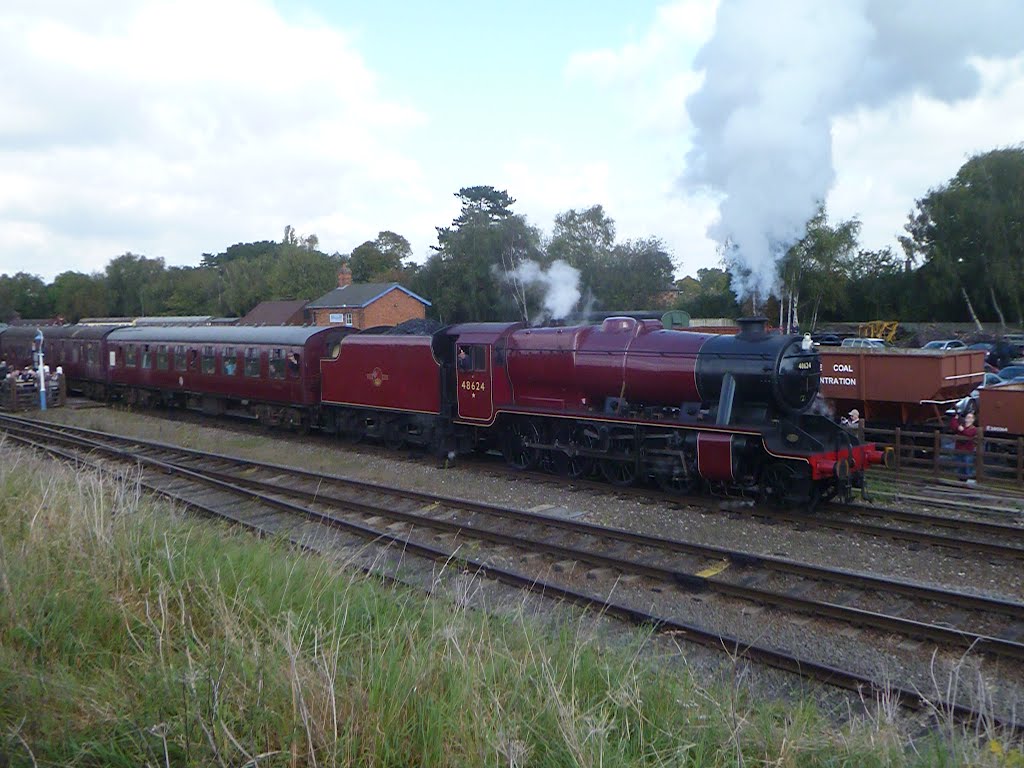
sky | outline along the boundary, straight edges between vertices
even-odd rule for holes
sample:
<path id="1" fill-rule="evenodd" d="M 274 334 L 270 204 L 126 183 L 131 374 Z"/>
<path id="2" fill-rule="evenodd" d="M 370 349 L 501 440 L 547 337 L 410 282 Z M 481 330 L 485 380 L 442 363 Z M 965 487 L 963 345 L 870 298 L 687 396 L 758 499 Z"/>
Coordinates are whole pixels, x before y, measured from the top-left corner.
<path id="1" fill-rule="evenodd" d="M 679 277 L 719 264 L 717 240 L 747 230 L 732 214 L 766 201 L 825 196 L 832 218 L 860 217 L 864 248 L 893 247 L 916 197 L 947 181 L 972 154 L 1024 141 L 1024 5 L 1011 0 L 921 4 L 921 15 L 892 21 L 877 0 L 847 0 L 844 13 L 820 19 L 809 0 L 740 0 L 500 2 L 452 0 L 443 3 L 286 0 L 6 0 L 0 10 L 0 274 L 24 271 L 49 279 L 66 270 L 100 272 L 111 258 L 130 251 L 177 265 L 196 265 L 204 252 L 216 253 L 239 241 L 280 240 L 287 224 L 301 235 L 316 234 L 323 251 L 346 253 L 386 229 L 407 237 L 418 262 L 426 259 L 441 227 L 458 215 L 457 189 L 482 183 L 507 190 L 529 222 L 549 234 L 556 214 L 600 204 L 616 223 L 618 239 L 660 237 L 673 258 Z M 733 184 L 752 156 L 763 160 L 761 176 L 747 179 L 746 198 Z M 806 175 L 790 168 L 782 143 L 813 166 Z M 886 34 L 912 22 L 918 47 Z M 782 213 L 774 205 L 761 218 L 802 216 L 800 205 Z M 977 25 L 941 9 L 974 8 Z M 744 126 L 742 153 L 721 138 L 735 136 L 737 124 Z M 938 89 L 966 72 L 970 87 Z M 742 99 L 756 92 L 761 113 Z M 887 79 L 864 75 L 886 66 Z"/>

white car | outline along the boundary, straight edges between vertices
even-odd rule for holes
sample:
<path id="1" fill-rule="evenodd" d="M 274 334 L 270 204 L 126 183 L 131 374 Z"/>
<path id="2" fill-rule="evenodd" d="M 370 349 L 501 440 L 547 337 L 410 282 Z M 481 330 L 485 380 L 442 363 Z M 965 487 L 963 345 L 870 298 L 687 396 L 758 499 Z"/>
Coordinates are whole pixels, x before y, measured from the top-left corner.
<path id="1" fill-rule="evenodd" d="M 884 348 L 890 346 L 883 339 L 877 338 L 847 338 L 842 341 L 841 347 L 866 348 Z"/>
<path id="2" fill-rule="evenodd" d="M 986 372 L 983 377 L 983 379 L 971 393 L 960 400 L 956 406 L 956 411 L 961 414 L 965 413 L 969 410 L 977 413 L 980 390 L 987 387 L 996 386 L 1006 383 L 1004 379 L 994 373 Z"/>
<path id="3" fill-rule="evenodd" d="M 950 340 L 937 340 L 928 342 L 922 347 L 923 349 L 940 350 L 949 350 L 964 349 L 968 346 L 963 342 L 956 339 Z"/>

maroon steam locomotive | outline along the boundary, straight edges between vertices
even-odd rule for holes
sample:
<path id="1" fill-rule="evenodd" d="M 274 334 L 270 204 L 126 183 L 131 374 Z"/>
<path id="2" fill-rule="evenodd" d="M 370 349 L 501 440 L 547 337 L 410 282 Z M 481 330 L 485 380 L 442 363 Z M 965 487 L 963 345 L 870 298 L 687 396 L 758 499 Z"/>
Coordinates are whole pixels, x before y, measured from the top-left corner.
<path id="1" fill-rule="evenodd" d="M 811 504 L 837 496 L 848 497 L 868 466 L 888 461 L 890 457 L 824 417 L 806 412 L 818 391 L 820 364 L 814 348 L 804 349 L 799 337 L 766 334 L 763 318 L 743 320 L 735 337 L 664 330 L 659 322 L 615 316 L 594 327 L 528 328 L 520 324 L 484 323 L 449 326 L 430 336 L 350 335 L 342 341 L 339 357 L 324 361 L 320 417 L 326 430 L 352 435 L 371 435 L 394 445 L 412 443 L 457 452 L 499 447 L 509 463 L 519 468 L 542 467 L 576 477 L 599 471 L 611 483 L 626 485 L 651 477 L 664 488 L 684 492 L 706 484 L 718 493 L 755 495 L 780 504 Z"/>

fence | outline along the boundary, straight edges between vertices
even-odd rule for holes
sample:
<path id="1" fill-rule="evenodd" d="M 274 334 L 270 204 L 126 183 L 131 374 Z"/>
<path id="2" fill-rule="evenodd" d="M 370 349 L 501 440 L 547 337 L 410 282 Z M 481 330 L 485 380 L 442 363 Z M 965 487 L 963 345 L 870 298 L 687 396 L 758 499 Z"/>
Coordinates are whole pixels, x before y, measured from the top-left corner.
<path id="1" fill-rule="evenodd" d="M 909 470 L 928 473 L 938 476 L 955 476 L 963 466 L 958 459 L 965 454 L 955 449 L 955 441 L 965 439 L 939 429 L 903 428 L 897 427 L 892 429 L 866 428 L 861 425 L 858 430 L 860 439 L 894 448 L 896 471 Z M 993 480 L 1013 483 L 1024 486 L 1024 436 L 1010 437 L 985 434 L 983 427 L 979 426 L 972 453 L 975 475 L 978 480 Z"/>
<path id="2" fill-rule="evenodd" d="M 40 405 L 40 398 L 38 384 L 38 380 L 18 381 L 16 377 L 12 376 L 0 382 L 0 410 L 7 411 L 24 411 L 38 409 Z M 63 406 L 66 401 L 66 386 L 64 376 L 51 376 L 47 382 L 47 408 Z"/>

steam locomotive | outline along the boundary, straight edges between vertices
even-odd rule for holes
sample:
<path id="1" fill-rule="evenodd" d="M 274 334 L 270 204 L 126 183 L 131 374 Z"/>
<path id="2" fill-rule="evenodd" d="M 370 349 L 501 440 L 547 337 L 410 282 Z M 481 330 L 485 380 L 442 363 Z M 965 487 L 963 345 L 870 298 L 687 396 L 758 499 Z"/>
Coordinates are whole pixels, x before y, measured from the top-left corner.
<path id="1" fill-rule="evenodd" d="M 669 491 L 691 492 L 705 485 L 716 493 L 753 495 L 780 505 L 811 505 L 838 496 L 848 499 L 870 465 L 891 461 L 891 455 L 865 443 L 826 417 L 807 412 L 817 393 L 821 365 L 812 347 L 805 348 L 800 337 L 767 334 L 764 317 L 743 320 L 735 337 L 665 330 L 658 321 L 612 316 L 596 326 L 530 329 L 520 324 L 484 323 L 449 326 L 428 337 L 353 335 L 342 340 L 340 356 L 322 363 L 321 415 L 326 429 L 352 435 L 374 435 L 393 445 L 413 443 L 454 452 L 500 448 L 508 463 L 519 468 L 541 467 L 576 478 L 598 472 L 613 484 L 628 485 L 650 478 Z"/>
<path id="2" fill-rule="evenodd" d="M 669 491 L 690 492 L 705 488 L 719 494 L 752 496 L 781 505 L 810 505 L 838 496 L 848 499 L 870 465 L 890 461 L 891 455 L 866 444 L 828 418 L 808 412 L 818 391 L 820 364 L 816 351 L 798 337 L 767 334 L 763 317 L 743 320 L 735 337 L 664 329 L 658 320 L 611 316 L 596 326 L 529 328 L 520 323 L 474 323 L 449 326 L 430 334 L 356 332 L 340 328 L 256 327 L 123 327 L 71 326 L 44 328 L 49 363 L 63 366 L 70 388 L 94 397 L 249 416 L 265 423 L 381 440 L 391 446 L 418 445 L 448 455 L 499 448 L 508 463 L 522 469 L 538 467 L 576 478 L 598 473 L 617 486 L 652 480 Z M 0 355 L 23 341 L 10 329 L 0 333 Z"/>

